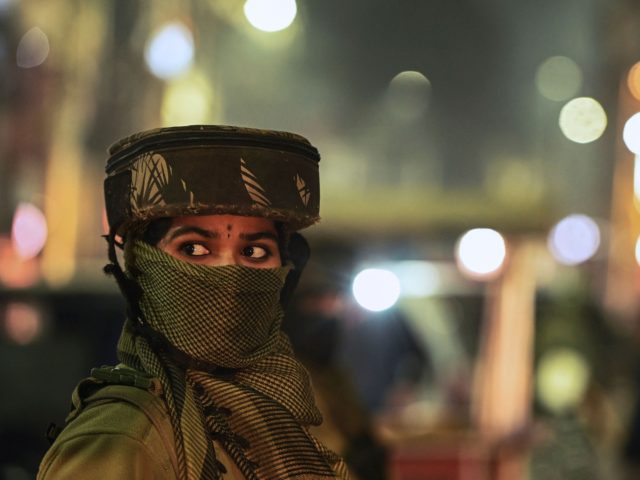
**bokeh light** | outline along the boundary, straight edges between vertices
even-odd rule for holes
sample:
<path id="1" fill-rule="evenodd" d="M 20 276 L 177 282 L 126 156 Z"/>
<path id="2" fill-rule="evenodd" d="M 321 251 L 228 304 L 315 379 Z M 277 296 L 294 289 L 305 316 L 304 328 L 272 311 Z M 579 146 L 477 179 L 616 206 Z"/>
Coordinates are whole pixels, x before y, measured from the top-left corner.
<path id="1" fill-rule="evenodd" d="M 4 332 L 7 338 L 13 342 L 20 345 L 26 345 L 33 342 L 42 335 L 44 323 L 41 312 L 35 306 L 21 302 L 11 302 L 6 307 L 4 314 Z"/>
<path id="2" fill-rule="evenodd" d="M 623 139 L 625 144 L 630 151 L 637 155 L 640 155 L 640 112 L 637 112 L 627 120 L 624 126 L 623 133 Z"/>
<path id="3" fill-rule="evenodd" d="M 352 291 L 355 298 L 359 305 L 368 310 L 377 312 L 385 310 L 393 306 L 399 298 L 401 291 L 400 282 L 397 276 L 392 272 L 386 269 L 368 268 L 358 273 L 354 279 L 352 287 Z"/>
<path id="4" fill-rule="evenodd" d="M 38 255 L 46 243 L 48 231 L 45 216 L 36 206 L 29 203 L 20 203 L 17 208 L 13 218 L 11 234 L 14 248 L 18 255 L 23 259 L 29 259 Z"/>
<path id="5" fill-rule="evenodd" d="M 605 130 L 607 125 L 607 117 L 605 111 L 598 101 L 590 97 L 579 97 L 570 101 L 562 108 L 559 118 L 559 126 L 564 135 L 570 140 L 574 142 L 583 144 L 592 142 L 601 137 Z"/>
<path id="6" fill-rule="evenodd" d="M 33 27 L 24 34 L 19 43 L 17 48 L 16 57 L 17 65 L 22 68 L 32 68 L 40 65 L 45 61 L 49 54 L 50 49 L 48 37 L 39 27 Z"/>
<path id="7" fill-rule="evenodd" d="M 295 0 L 247 0 L 244 5 L 244 12 L 247 19 L 252 26 L 260 30 L 267 32 L 275 32 L 285 29 L 291 25 L 297 14 L 297 6 Z"/>
<path id="8" fill-rule="evenodd" d="M 390 82 L 388 90 L 387 99 L 388 106 L 390 113 L 398 117 L 409 119 L 414 119 L 424 113 L 427 109 L 431 93 L 431 83 L 425 75 L 417 71 L 403 71 L 396 75 Z"/>
<path id="9" fill-rule="evenodd" d="M 429 262 L 416 260 L 406 260 L 392 264 L 389 268 L 397 277 L 400 282 L 401 296 L 406 297 L 424 297 L 435 294 L 441 285 L 440 275 L 437 267 Z"/>
<path id="10" fill-rule="evenodd" d="M 163 124 L 167 126 L 198 124 L 210 123 L 211 119 L 212 93 L 208 83 L 203 77 L 196 75 L 189 75 L 173 81 L 167 87 L 163 96 L 161 113 Z"/>
<path id="11" fill-rule="evenodd" d="M 540 93 L 545 97 L 554 101 L 563 101 L 569 99 L 579 92 L 582 85 L 582 73 L 580 67 L 570 58 L 563 56 L 553 56 L 544 61 L 538 68 L 536 75 L 536 85 Z"/>
<path id="12" fill-rule="evenodd" d="M 467 231 L 458 241 L 456 247 L 456 259 L 458 266 L 462 273 L 474 279 L 483 280 L 487 280 L 495 277 L 500 271 L 504 263 L 506 256 L 506 245 L 504 239 L 500 233 L 492 229 L 486 228 L 478 228 Z"/>
<path id="13" fill-rule="evenodd" d="M 535 163 L 528 159 L 515 156 L 496 157 L 488 162 L 485 172 L 484 184 L 487 194 L 505 204 L 516 205 L 531 205 L 540 201 L 544 195 L 546 186 L 544 174 L 536 167 Z"/>
<path id="14" fill-rule="evenodd" d="M 640 203 L 640 155 L 636 155 L 634 159 L 634 194 L 636 201 Z"/>
<path id="15" fill-rule="evenodd" d="M 636 241 L 635 248 L 635 255 L 636 261 L 640 267 L 640 236 L 639 236 Z"/>
<path id="16" fill-rule="evenodd" d="M 36 258 L 24 259 L 19 256 L 15 250 L 14 243 L 10 238 L 0 235 L 0 283 L 10 288 L 25 288 L 36 284 L 40 276 L 39 264 Z"/>
<path id="17" fill-rule="evenodd" d="M 18 0 L 0 0 L 0 12 L 4 12 L 7 11 L 16 4 Z"/>
<path id="18" fill-rule="evenodd" d="M 537 395 L 541 403 L 554 412 L 559 413 L 578 406 L 585 394 L 590 378 L 590 370 L 586 359 L 578 352 L 570 348 L 558 347 L 544 354 L 539 363 L 536 376 Z"/>
<path id="19" fill-rule="evenodd" d="M 548 246 L 555 259 L 561 263 L 568 265 L 575 265 L 586 261 L 593 257 L 599 248 L 600 242 L 600 230 L 596 222 L 588 216 L 580 214 L 574 214 L 566 217 L 559 221 L 551 230 L 548 237 Z"/>
<path id="20" fill-rule="evenodd" d="M 630 69 L 627 78 L 627 83 L 630 93 L 638 100 L 640 100 L 640 62 L 638 62 Z"/>
<path id="21" fill-rule="evenodd" d="M 173 78 L 187 71 L 190 67 L 192 63 L 194 55 L 194 43 L 191 31 L 183 24 L 179 22 L 173 22 L 164 25 L 153 34 L 147 44 L 145 51 L 145 60 L 151 72 L 158 77 L 164 79 L 168 79 Z"/>

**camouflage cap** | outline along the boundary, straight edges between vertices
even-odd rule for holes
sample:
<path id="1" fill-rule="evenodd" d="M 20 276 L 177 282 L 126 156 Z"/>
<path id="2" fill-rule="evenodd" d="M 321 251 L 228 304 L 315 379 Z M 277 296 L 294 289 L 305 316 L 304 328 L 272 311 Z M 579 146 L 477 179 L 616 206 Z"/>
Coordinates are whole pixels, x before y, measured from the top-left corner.
<path id="1" fill-rule="evenodd" d="M 287 132 L 212 125 L 199 125 L 156 129 L 138 133 L 121 140 L 110 147 L 104 186 L 108 222 L 111 229 L 121 235 L 133 224 L 155 218 L 188 215 L 217 214 L 232 214 L 264 217 L 285 223 L 289 230 L 300 230 L 319 220 L 319 198 L 318 151 L 303 137 Z"/>

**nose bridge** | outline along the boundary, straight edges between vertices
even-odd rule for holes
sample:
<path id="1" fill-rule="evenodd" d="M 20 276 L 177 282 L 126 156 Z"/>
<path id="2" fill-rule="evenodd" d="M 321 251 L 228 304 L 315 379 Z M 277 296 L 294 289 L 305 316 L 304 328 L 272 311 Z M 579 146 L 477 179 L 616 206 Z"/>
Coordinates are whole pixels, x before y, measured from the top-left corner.
<path id="1" fill-rule="evenodd" d="M 222 246 L 219 251 L 217 260 L 218 265 L 222 266 L 227 265 L 239 265 L 239 259 L 235 254 L 235 250 L 229 246 Z"/>

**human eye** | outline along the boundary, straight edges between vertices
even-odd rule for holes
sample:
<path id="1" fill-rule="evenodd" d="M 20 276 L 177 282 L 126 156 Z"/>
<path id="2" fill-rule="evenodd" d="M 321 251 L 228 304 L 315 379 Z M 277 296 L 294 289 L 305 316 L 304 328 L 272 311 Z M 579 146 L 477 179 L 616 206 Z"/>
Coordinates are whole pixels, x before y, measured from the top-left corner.
<path id="1" fill-rule="evenodd" d="M 267 259 L 271 256 L 271 252 L 269 248 L 261 246 L 255 245 L 251 245 L 243 248 L 241 251 L 241 255 L 255 261 L 262 261 Z"/>
<path id="2" fill-rule="evenodd" d="M 188 242 L 183 244 L 182 244 L 180 248 L 180 252 L 187 256 L 192 257 L 197 257 L 207 255 L 211 253 L 202 243 L 192 242 Z"/>

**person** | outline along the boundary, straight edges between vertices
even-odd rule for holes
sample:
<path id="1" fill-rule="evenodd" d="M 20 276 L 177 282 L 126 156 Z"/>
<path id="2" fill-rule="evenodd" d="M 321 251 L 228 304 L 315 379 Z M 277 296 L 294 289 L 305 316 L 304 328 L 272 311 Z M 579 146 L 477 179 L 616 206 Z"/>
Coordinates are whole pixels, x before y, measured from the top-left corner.
<path id="1" fill-rule="evenodd" d="M 308 245 L 297 231 L 318 221 L 319 208 L 318 151 L 304 138 L 291 133 L 224 126 L 182 126 L 145 131 L 126 138 L 112 146 L 106 168 L 105 197 L 109 227 L 109 263 L 104 270 L 115 277 L 127 303 L 127 315 L 117 347 L 119 366 L 93 369 L 91 377 L 80 382 L 72 396 L 72 410 L 62 431 L 52 431 L 53 443 L 41 462 L 38 479 L 142 478 L 165 479 L 301 479 L 348 478 L 344 460 L 322 445 L 309 430 L 322 422 L 306 371 L 294 356 L 289 341 L 280 328 L 284 309 L 308 257 Z M 117 246 L 123 249 L 124 270 L 120 267 Z"/>
<path id="2" fill-rule="evenodd" d="M 360 479 L 381 480 L 388 478 L 389 450 L 377 437 L 373 416 L 356 388 L 353 375 L 348 372 L 340 355 L 345 333 L 345 325 L 355 320 L 348 306 L 344 276 L 334 260 L 326 257 L 318 261 L 317 257 L 309 266 L 315 275 L 306 277 L 286 312 L 283 323 L 283 329 L 290 340 L 297 357 L 309 372 L 313 383 L 316 400 L 325 421 L 320 427 L 314 429 L 314 433 L 322 442 L 341 455 L 353 475 Z"/>

